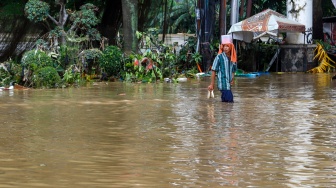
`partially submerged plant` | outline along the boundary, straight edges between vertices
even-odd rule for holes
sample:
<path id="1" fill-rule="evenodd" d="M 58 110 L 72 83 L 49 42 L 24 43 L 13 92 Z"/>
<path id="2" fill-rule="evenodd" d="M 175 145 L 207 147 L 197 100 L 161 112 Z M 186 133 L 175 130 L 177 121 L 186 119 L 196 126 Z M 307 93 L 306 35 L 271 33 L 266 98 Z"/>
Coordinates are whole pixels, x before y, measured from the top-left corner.
<path id="1" fill-rule="evenodd" d="M 315 54 L 314 59 L 317 59 L 319 63 L 320 64 L 316 67 L 307 71 L 307 72 L 312 73 L 318 73 L 329 72 L 333 69 L 331 68 L 335 68 L 336 62 L 331 59 L 328 55 L 322 44 L 319 41 L 315 50 L 316 56 Z"/>

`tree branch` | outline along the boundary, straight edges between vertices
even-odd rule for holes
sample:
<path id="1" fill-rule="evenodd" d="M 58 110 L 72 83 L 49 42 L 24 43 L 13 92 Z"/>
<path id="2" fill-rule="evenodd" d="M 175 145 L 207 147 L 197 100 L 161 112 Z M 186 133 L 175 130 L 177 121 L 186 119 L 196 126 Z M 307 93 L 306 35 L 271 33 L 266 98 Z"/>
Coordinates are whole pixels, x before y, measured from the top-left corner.
<path id="1" fill-rule="evenodd" d="M 48 19 L 49 18 L 57 25 L 59 25 L 59 22 L 54 18 L 48 14 L 47 17 L 48 15 Z"/>
<path id="2" fill-rule="evenodd" d="M 67 11 L 66 13 L 65 3 L 63 2 L 59 2 L 60 7 L 61 6 L 60 10 L 59 23 L 61 26 L 64 26 L 67 20 L 68 16 Z"/>

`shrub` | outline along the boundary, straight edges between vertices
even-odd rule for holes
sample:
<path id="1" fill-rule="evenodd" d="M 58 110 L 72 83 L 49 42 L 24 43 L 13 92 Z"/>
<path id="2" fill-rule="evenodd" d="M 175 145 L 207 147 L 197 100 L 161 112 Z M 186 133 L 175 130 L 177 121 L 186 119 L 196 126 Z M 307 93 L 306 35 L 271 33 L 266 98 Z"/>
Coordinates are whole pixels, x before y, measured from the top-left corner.
<path id="1" fill-rule="evenodd" d="M 0 86 L 7 85 L 8 85 L 12 82 L 20 83 L 21 79 L 22 69 L 22 67 L 17 61 L 10 59 L 0 64 Z"/>
<path id="2" fill-rule="evenodd" d="M 121 72 L 123 68 L 122 57 L 122 52 L 118 47 L 114 46 L 108 46 L 102 53 L 101 57 L 99 59 L 99 65 L 103 72 L 104 72 L 109 76 L 120 76 L 120 72 Z"/>
<path id="3" fill-rule="evenodd" d="M 84 65 L 85 71 L 85 73 L 90 75 L 94 74 L 98 74 L 100 73 L 99 69 L 99 65 L 98 64 L 97 59 L 99 59 L 102 53 L 99 49 L 93 48 L 94 49 L 89 49 L 82 51 L 83 52 L 79 55 L 84 57 L 86 62 Z"/>
<path id="4" fill-rule="evenodd" d="M 47 55 L 44 51 L 38 50 L 30 50 L 32 51 L 27 51 L 23 56 L 21 60 L 22 65 L 26 68 L 31 69 L 29 70 L 33 71 L 37 70 L 43 67 L 49 66 L 54 67 L 54 63 L 52 58 Z"/>
<path id="5" fill-rule="evenodd" d="M 61 80 L 61 79 L 57 71 L 54 67 L 46 66 L 48 67 L 45 67 L 41 68 L 34 72 L 33 79 L 33 83 L 34 87 L 41 88 L 53 88 L 57 87 Z"/>
<path id="6" fill-rule="evenodd" d="M 66 83 L 66 84 L 70 84 L 71 85 L 76 83 L 76 84 L 80 83 L 81 79 L 81 76 L 79 72 L 77 71 L 75 71 L 75 65 L 71 65 L 66 71 L 65 69 L 65 73 L 63 75 L 62 81 Z"/>

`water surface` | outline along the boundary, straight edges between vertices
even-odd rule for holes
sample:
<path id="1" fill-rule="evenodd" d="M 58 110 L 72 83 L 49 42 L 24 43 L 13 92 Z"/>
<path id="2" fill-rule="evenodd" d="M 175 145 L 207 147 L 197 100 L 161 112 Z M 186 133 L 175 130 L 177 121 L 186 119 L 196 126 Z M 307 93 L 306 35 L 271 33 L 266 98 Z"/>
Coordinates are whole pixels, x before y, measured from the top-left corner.
<path id="1" fill-rule="evenodd" d="M 206 99 L 209 80 L 190 80 L 186 83 L 135 84 L 118 82 L 90 84 L 86 87 L 50 90 L 18 90 L 0 92 L 0 187 L 70 187 L 74 188 L 93 187 L 209 187 L 289 187 L 336 187 L 336 81 L 332 82 L 330 74 L 279 74 L 264 75 L 257 78 L 237 78 L 233 90 L 235 103 L 231 104 L 220 102 L 220 93 L 215 90 L 215 99 Z"/>

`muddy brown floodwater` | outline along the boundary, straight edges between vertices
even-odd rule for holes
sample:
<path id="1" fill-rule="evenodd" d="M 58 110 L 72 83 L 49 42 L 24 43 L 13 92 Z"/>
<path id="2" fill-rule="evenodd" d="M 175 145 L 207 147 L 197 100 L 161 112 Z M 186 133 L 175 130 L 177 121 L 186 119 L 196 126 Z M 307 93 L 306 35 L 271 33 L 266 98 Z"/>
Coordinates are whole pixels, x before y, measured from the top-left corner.
<path id="1" fill-rule="evenodd" d="M 185 83 L 132 84 L 119 82 L 90 84 L 86 87 L 49 90 L 17 90 L 0 92 L 0 187 L 11 188 L 24 188 L 47 187 L 96 188 L 113 187 L 120 188 L 141 187 L 148 188 L 181 187 L 185 188 L 194 187 L 258 187 L 287 188 L 336 187 L 336 81 L 331 81 L 331 74 L 277 74 L 263 75 L 257 78 L 237 78 L 233 89 L 235 104 L 220 103 L 219 91 L 215 90 L 215 99 L 207 99 L 208 80 L 190 80 Z"/>

